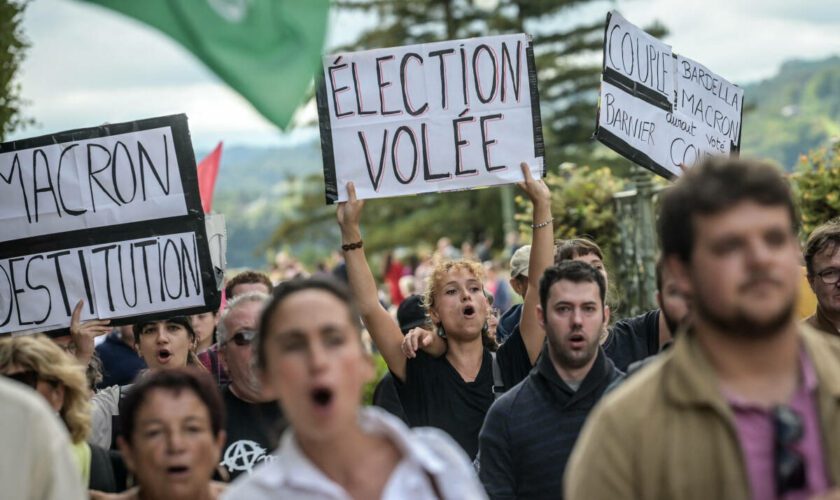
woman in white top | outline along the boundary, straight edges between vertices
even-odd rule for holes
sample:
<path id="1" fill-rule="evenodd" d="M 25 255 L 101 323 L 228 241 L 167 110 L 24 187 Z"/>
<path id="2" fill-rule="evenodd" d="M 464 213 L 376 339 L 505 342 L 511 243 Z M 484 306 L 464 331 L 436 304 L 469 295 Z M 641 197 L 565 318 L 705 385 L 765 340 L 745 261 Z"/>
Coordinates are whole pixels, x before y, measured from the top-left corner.
<path id="1" fill-rule="evenodd" d="M 429 428 L 410 430 L 398 419 L 377 408 L 361 408 L 363 386 L 375 375 L 374 365 L 362 342 L 358 314 L 346 289 L 334 281 L 314 278 L 286 282 L 276 287 L 273 299 L 263 312 L 255 345 L 257 367 L 264 383 L 276 391 L 290 424 L 273 459 L 258 467 L 252 475 L 240 477 L 226 492 L 225 499 L 297 498 L 348 499 L 437 499 L 462 499 L 485 498 L 485 494 L 466 455 L 450 437 L 441 431 Z"/>

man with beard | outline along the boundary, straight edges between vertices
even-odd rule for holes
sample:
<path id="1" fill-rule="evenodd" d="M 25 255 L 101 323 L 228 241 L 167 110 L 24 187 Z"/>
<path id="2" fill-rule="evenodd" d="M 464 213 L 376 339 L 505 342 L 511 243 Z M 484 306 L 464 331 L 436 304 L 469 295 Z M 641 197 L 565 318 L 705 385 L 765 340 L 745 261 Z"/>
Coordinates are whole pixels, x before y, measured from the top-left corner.
<path id="1" fill-rule="evenodd" d="M 659 306 L 659 332 L 658 345 L 660 349 L 670 346 L 678 329 L 688 318 L 690 311 L 690 299 L 680 290 L 679 285 L 670 272 L 664 266 L 664 261 L 659 259 L 656 266 L 656 282 L 657 288 L 656 299 Z"/>
<path id="2" fill-rule="evenodd" d="M 603 346 L 605 351 L 615 364 L 617 368 L 630 374 L 631 366 L 657 354 L 668 347 L 672 342 L 678 327 L 688 314 L 688 301 L 665 268 L 660 258 L 655 267 L 657 289 L 656 298 L 659 308 L 641 314 L 637 316 L 619 320 L 610 328 L 609 335 Z"/>
<path id="3" fill-rule="evenodd" d="M 633 317 L 619 319 L 609 329 L 606 339 L 602 345 L 606 354 L 620 371 L 629 373 L 629 367 L 661 352 L 672 341 L 677 325 L 687 316 L 687 301 L 674 286 L 671 280 L 666 278 L 660 261 L 656 267 L 657 301 L 661 307 Z M 604 255 L 599 245 L 594 241 L 585 237 L 576 237 L 558 242 L 555 255 L 555 264 L 568 260 L 580 260 L 590 264 L 603 275 L 608 285 L 608 303 L 609 301 L 609 277 L 604 261 Z"/>
<path id="4" fill-rule="evenodd" d="M 604 399 L 591 416 L 570 458 L 565 490 L 568 499 L 605 499 L 810 498 L 840 484 L 840 342 L 798 323 L 794 314 L 799 280 L 798 219 L 788 184 L 773 166 L 759 162 L 716 157 L 687 171 L 662 197 L 659 230 L 665 265 L 692 300 L 690 327 L 676 339 L 670 353 L 659 358 Z"/>
<path id="5" fill-rule="evenodd" d="M 807 241 L 804 252 L 808 281 L 817 298 L 817 308 L 815 313 L 806 320 L 809 325 L 813 327 L 836 336 L 840 336 L 840 218 L 836 218 L 819 226 L 812 232 Z"/>
<path id="6" fill-rule="evenodd" d="M 232 382 L 222 390 L 227 418 L 226 425 L 226 440 L 222 453 L 221 465 L 225 468 L 233 479 L 244 472 L 251 473 L 254 468 L 270 457 L 269 452 L 275 447 L 283 426 L 283 417 L 276 397 L 269 391 L 262 387 L 253 369 L 252 356 L 252 347 L 258 327 L 259 317 L 270 296 L 261 292 L 245 292 L 230 301 L 221 316 L 218 329 L 220 360 Z"/>
<path id="7" fill-rule="evenodd" d="M 646 353 L 653 353 L 637 361 L 633 361 L 627 367 L 625 374 L 629 377 L 655 360 L 659 354 L 667 351 L 673 343 L 673 339 L 679 329 L 688 319 L 690 311 L 690 300 L 679 288 L 678 283 L 666 268 L 661 257 L 656 264 L 656 279 L 657 289 L 656 298 L 659 308 L 647 314 L 656 313 L 658 326 L 655 335 L 648 335 L 645 342 L 644 338 L 633 341 L 621 336 L 614 328 L 611 334 L 612 346 L 620 345 L 623 341 L 627 348 L 624 352 L 635 353 L 631 359 L 637 359 Z M 617 365 L 621 364 L 617 358 L 619 350 L 613 350 L 611 354 L 606 343 L 604 348 L 608 355 Z"/>
<path id="8" fill-rule="evenodd" d="M 607 285 L 602 274 L 586 262 L 571 260 L 547 269 L 540 280 L 540 303 L 537 307 L 539 322 L 546 334 L 547 342 L 534 370 L 520 383 L 500 397 L 490 408 L 479 436 L 480 478 L 491 498 L 557 498 L 562 491 L 563 471 L 581 428 L 590 411 L 608 388 L 617 384 L 623 377 L 599 346 L 600 335 L 609 319 L 609 308 L 604 305 Z"/>

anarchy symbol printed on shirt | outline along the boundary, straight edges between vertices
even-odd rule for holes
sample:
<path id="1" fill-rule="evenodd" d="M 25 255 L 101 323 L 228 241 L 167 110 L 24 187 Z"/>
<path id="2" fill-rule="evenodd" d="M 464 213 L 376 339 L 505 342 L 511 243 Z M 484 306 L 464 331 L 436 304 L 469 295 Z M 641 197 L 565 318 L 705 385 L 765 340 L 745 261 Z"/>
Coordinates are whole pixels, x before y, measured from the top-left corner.
<path id="1" fill-rule="evenodd" d="M 256 465 L 266 460 L 266 450 L 257 443 L 250 440 L 240 440 L 231 444 L 225 451 L 221 465 L 225 467 L 228 471 L 235 472 L 248 471 L 246 472 L 251 473 Z"/>

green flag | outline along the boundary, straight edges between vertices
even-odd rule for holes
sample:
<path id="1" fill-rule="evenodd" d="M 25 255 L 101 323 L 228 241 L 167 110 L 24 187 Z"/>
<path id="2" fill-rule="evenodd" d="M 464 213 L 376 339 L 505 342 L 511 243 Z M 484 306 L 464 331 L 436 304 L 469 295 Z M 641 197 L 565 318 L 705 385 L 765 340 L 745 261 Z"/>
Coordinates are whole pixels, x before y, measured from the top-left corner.
<path id="1" fill-rule="evenodd" d="M 262 115 L 282 129 L 287 126 L 295 110 L 305 96 L 310 82 L 320 67 L 320 56 L 325 36 L 329 0 L 83 0 L 110 8 L 155 27 L 170 36 L 196 55 L 223 80 L 247 99 Z"/>

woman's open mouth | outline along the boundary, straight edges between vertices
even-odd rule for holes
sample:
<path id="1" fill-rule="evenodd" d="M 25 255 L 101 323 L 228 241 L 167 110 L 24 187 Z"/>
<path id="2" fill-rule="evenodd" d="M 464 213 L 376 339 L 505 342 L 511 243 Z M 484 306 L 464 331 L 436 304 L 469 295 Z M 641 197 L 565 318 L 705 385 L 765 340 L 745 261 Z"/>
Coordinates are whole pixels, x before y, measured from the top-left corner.
<path id="1" fill-rule="evenodd" d="M 468 305 L 463 308 L 463 315 L 468 318 L 471 318 L 475 316 L 476 312 L 476 311 L 475 307 L 471 305 Z"/>
<path id="2" fill-rule="evenodd" d="M 172 352 L 167 349 L 159 349 L 157 355 L 157 359 L 160 363 L 165 364 L 169 362 L 172 358 Z"/>
<path id="3" fill-rule="evenodd" d="M 190 468 L 185 465 L 174 465 L 166 468 L 166 472 L 167 476 L 177 478 L 184 478 L 190 475 Z"/>
<path id="4" fill-rule="evenodd" d="M 330 407 L 333 400 L 333 392 L 331 389 L 323 387 L 312 389 L 311 394 L 311 398 L 314 405 L 317 410 L 328 410 Z"/>

